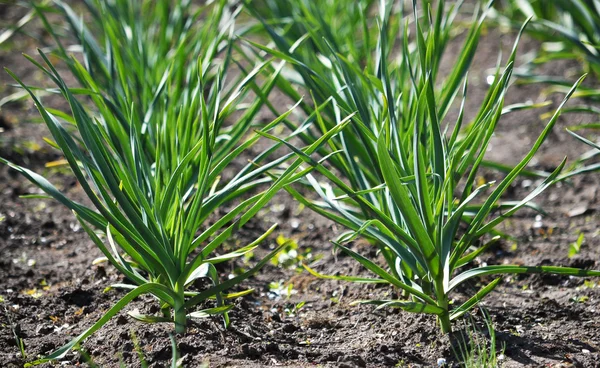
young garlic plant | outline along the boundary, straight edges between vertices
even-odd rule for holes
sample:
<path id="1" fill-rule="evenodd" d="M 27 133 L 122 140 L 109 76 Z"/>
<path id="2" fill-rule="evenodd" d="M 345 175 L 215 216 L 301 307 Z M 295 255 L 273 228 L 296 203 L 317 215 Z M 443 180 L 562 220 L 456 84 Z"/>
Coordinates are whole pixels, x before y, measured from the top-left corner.
<path id="1" fill-rule="evenodd" d="M 229 9 L 226 0 L 195 8 L 190 1 L 85 0 L 92 21 L 85 22 L 65 3 L 55 0 L 56 7 L 70 26 L 79 44 L 77 48 L 63 46 L 64 40 L 55 30 L 40 7 L 38 14 L 58 43 L 55 55 L 61 58 L 80 84 L 78 88 L 70 88 L 45 53 L 40 51 L 41 62 L 26 55 L 55 85 L 70 107 L 70 113 L 49 108 L 36 96 L 35 90 L 9 71 L 11 75 L 31 96 L 52 136 L 47 141 L 61 152 L 92 206 L 73 201 L 42 176 L 1 158 L 1 162 L 18 171 L 52 197 L 72 210 L 89 236 L 111 264 L 125 276 L 129 284 L 116 286 L 130 290 L 92 326 L 55 352 L 32 363 L 37 364 L 64 357 L 68 351 L 97 330 L 135 298 L 143 294 L 151 294 L 161 306 L 161 315 L 131 315 L 136 319 L 147 322 L 171 322 L 177 334 L 185 332 L 188 319 L 221 314 L 225 324 L 229 325 L 228 311 L 233 307 L 226 300 L 244 295 L 253 290 L 224 294 L 255 273 L 279 251 L 279 246 L 245 273 L 226 280 L 220 280 L 215 264 L 233 259 L 253 250 L 274 230 L 275 225 L 244 247 L 226 253 L 221 247 L 272 198 L 279 189 L 297 179 L 291 175 L 301 162 L 290 165 L 290 174 L 274 182 L 264 173 L 289 159 L 291 154 L 269 162 L 265 159 L 276 149 L 277 144 L 255 157 L 252 162 L 233 174 L 229 166 L 260 138 L 259 132 L 268 132 L 286 118 L 289 111 L 267 124 L 255 125 L 255 117 L 275 84 L 279 73 L 269 74 L 260 86 L 256 77 L 270 61 L 258 62 L 247 74 L 234 70 L 233 44 L 236 36 L 235 20 L 240 9 Z M 198 278 L 210 279 L 212 286 L 204 290 L 189 289 Z M 211 299 L 215 306 L 198 310 L 198 306 Z M 67 50 L 81 50 L 80 58 L 69 56 Z M 259 98 L 249 99 L 249 91 L 256 91 Z M 326 137 L 315 144 L 315 149 L 324 143 Z M 227 212 L 218 211 L 225 206 L 231 209 Z"/>
<path id="2" fill-rule="evenodd" d="M 550 273 L 581 276 L 600 276 L 600 272 L 563 267 L 543 266 L 494 265 L 464 269 L 496 240 L 494 229 L 556 181 L 564 166 L 565 160 L 535 189 L 519 201 L 504 203 L 500 198 L 525 169 L 553 128 L 564 105 L 580 83 L 581 79 L 573 86 L 527 154 L 500 182 L 477 183 L 478 174 L 495 130 L 505 112 L 525 106 L 503 106 L 512 75 L 518 40 L 505 66 L 498 69 L 476 116 L 468 123 L 464 121 L 467 75 L 478 42 L 485 13 L 476 16 L 453 65 L 444 79 L 439 71 L 457 7 L 446 10 L 444 1 L 428 2 L 421 18 L 414 1 L 412 18 L 405 18 L 393 1 L 380 1 L 376 18 L 366 22 L 379 36 L 364 60 L 335 38 L 336 30 L 326 30 L 332 24 L 312 10 L 309 0 L 291 1 L 293 25 L 303 28 L 305 35 L 300 39 L 272 19 L 265 20 L 253 3 L 246 3 L 248 10 L 259 18 L 277 48 L 253 44 L 264 52 L 279 57 L 292 66 L 297 78 L 278 79 L 278 88 L 293 97 L 298 92 L 293 82 L 310 91 L 316 102 L 315 107 L 303 106 L 309 112 L 316 112 L 313 124 L 301 138 L 308 144 L 323 132 L 338 126 L 343 116 L 349 116 L 348 127 L 329 141 L 319 154 L 328 158 L 328 166 L 301 148 L 267 133 L 261 134 L 285 144 L 321 176 L 307 174 L 306 183 L 319 195 L 320 201 L 304 195 L 289 185 L 286 189 L 301 203 L 351 230 L 333 241 L 339 249 L 353 257 L 377 277 L 373 278 L 322 275 L 307 267 L 310 272 L 321 277 L 360 282 L 389 283 L 403 293 L 403 299 L 374 300 L 358 302 L 436 315 L 443 333 L 451 332 L 451 322 L 472 308 L 498 285 L 500 278 L 494 279 L 461 304 L 451 304 L 452 292 L 465 281 L 488 275 L 529 273 Z M 351 249 L 346 244 L 361 235 L 377 247 L 387 262 L 385 268 Z M 451 120 L 448 112 L 462 90 L 462 98 L 456 119 Z M 365 33 L 357 31 L 355 39 L 358 44 L 366 43 Z M 405 23 L 398 35 L 390 25 Z M 409 36 L 410 21 L 415 32 Z"/>

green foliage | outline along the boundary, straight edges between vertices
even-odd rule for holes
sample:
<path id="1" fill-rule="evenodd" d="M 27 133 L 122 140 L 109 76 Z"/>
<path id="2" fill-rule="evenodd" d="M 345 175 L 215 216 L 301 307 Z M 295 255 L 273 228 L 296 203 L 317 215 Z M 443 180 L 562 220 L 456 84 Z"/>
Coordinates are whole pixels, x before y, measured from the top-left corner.
<path id="1" fill-rule="evenodd" d="M 585 238 L 584 233 L 580 233 L 577 240 L 569 245 L 569 248 L 568 257 L 571 258 L 578 254 L 579 254 L 580 250 Z"/>
<path id="2" fill-rule="evenodd" d="M 25 346 L 19 325 L 12 320 L 11 314 L 8 310 L 7 306 L 3 306 L 5 313 L 5 315 L 8 320 L 13 337 L 17 347 L 18 347 L 21 359 L 24 361 L 28 358 L 27 357 Z M 0 303 L 4 303 L 4 298 L 0 295 Z M 6 328 L 7 326 L 3 324 L 1 327 Z"/>
<path id="3" fill-rule="evenodd" d="M 236 35 L 235 20 L 239 10 L 231 9 L 224 0 L 196 8 L 190 1 L 173 1 L 88 0 L 84 2 L 91 19 L 84 21 L 65 3 L 55 0 L 56 10 L 71 28 L 70 35 L 78 38 L 79 48 L 67 48 L 43 9 L 34 5 L 38 15 L 58 45 L 55 52 L 79 83 L 77 88 L 70 87 L 45 52 L 40 52 L 40 60 L 25 56 L 57 86 L 51 92 L 62 94 L 71 112 L 59 111 L 45 106 L 36 95 L 35 88 L 26 85 L 10 71 L 11 76 L 30 94 L 53 138 L 49 143 L 60 150 L 92 206 L 73 201 L 43 177 L 4 159 L 0 161 L 22 174 L 52 197 L 73 211 L 83 228 L 108 260 L 125 276 L 130 284 L 113 285 L 130 291 L 92 326 L 57 351 L 31 364 L 62 358 L 68 351 L 97 330 L 135 298 L 143 294 L 153 294 L 161 308 L 161 315 L 149 316 L 130 313 L 136 319 L 146 322 L 172 322 L 177 333 L 185 332 L 187 319 L 221 315 L 226 327 L 229 323 L 227 299 L 240 296 L 246 292 L 223 294 L 255 273 L 279 252 L 279 246 L 245 273 L 222 282 L 214 265 L 249 253 L 274 230 L 274 226 L 244 247 L 226 253 L 219 250 L 235 232 L 255 215 L 281 187 L 297 179 L 291 175 L 301 161 L 290 166 L 290 172 L 268 187 L 270 179 L 262 174 L 292 157 L 288 155 L 258 167 L 277 145 L 260 154 L 228 180 L 222 180 L 227 166 L 261 138 L 258 133 L 249 133 L 251 128 L 266 134 L 290 112 L 267 124 L 253 125 L 257 114 L 278 78 L 278 73 L 272 73 L 259 85 L 256 78 L 270 62 L 255 63 L 250 71 L 234 72 L 233 43 Z M 201 291 L 189 290 L 196 279 L 207 278 L 213 286 Z M 194 311 L 200 304 L 212 301 L 216 306 Z M 217 210 L 226 204 L 230 210 L 219 217 Z M 81 51 L 78 57 L 69 55 L 67 50 Z M 252 90 L 261 98 L 248 98 Z M 313 148 L 318 149 L 326 137 Z"/>
<path id="4" fill-rule="evenodd" d="M 458 337 L 456 341 L 457 347 L 452 346 L 453 353 L 459 361 L 461 366 L 468 368 L 477 368 L 484 367 L 497 368 L 502 366 L 504 354 L 504 343 L 500 351 L 497 350 L 496 336 L 492 320 L 487 312 L 482 309 L 482 313 L 487 331 L 488 338 L 482 337 L 478 330 L 475 319 L 472 317 L 464 323 L 464 335 Z"/>
<path id="5" fill-rule="evenodd" d="M 448 6 L 444 0 L 413 2 L 412 11 L 392 0 L 339 0 L 245 1 L 246 10 L 260 23 L 236 27 L 241 8 L 220 0 L 196 6 L 191 0 L 83 0 L 88 17 L 84 20 L 65 1 L 53 0 L 53 9 L 69 27 L 65 39 L 48 15 L 46 2 L 33 3 L 33 9 L 56 43 L 52 56 L 57 56 L 79 85 L 71 86 L 47 53 L 40 51 L 39 58 L 25 57 L 56 85 L 43 92 L 60 94 L 69 105 L 69 112 L 49 108 L 39 99 L 39 88 L 28 86 L 9 70 L 10 74 L 32 98 L 52 136 L 48 143 L 61 152 L 91 205 L 74 202 L 42 176 L 1 158 L 0 162 L 10 166 L 74 212 L 86 232 L 108 261 L 131 282 L 112 286 L 130 290 L 92 326 L 52 354 L 30 364 L 61 358 L 141 294 L 151 294 L 160 304 L 161 315 L 128 314 L 141 322 L 172 322 L 177 333 L 185 332 L 187 319 L 220 316 L 228 327 L 229 300 L 253 292 L 245 290 L 225 294 L 269 262 L 286 267 L 296 266 L 311 256 L 311 249 L 302 250 L 294 240 L 279 236 L 278 246 L 252 268 L 222 282 L 214 265 L 239 257 L 249 258 L 255 248 L 275 230 L 274 226 L 242 248 L 225 251 L 223 245 L 283 188 L 303 205 L 349 229 L 332 242 L 376 277 L 326 276 L 305 266 L 310 273 L 326 278 L 367 283 L 387 283 L 397 288 L 398 298 L 355 302 L 436 315 L 443 332 L 451 332 L 451 322 L 463 316 L 499 284 L 500 278 L 485 281 L 480 290 L 461 303 L 453 303 L 452 292 L 467 281 L 489 275 L 529 273 L 551 273 L 580 276 L 600 276 L 600 272 L 553 266 L 493 265 L 469 269 L 471 262 L 499 239 L 496 227 L 523 207 L 537 208 L 531 201 L 555 182 L 595 168 L 587 167 L 564 173 L 565 160 L 550 174 L 525 170 L 552 130 L 564 106 L 584 79 L 568 85 L 566 96 L 528 152 L 515 167 L 494 166 L 507 174 L 500 182 L 479 182 L 491 139 L 504 114 L 536 105 L 504 105 L 513 72 L 518 39 L 505 65 L 499 65 L 477 114 L 468 122 L 465 115 L 469 71 L 491 2 L 476 10 L 451 67 L 442 64 L 461 2 Z M 595 20 L 582 6 L 571 9 L 582 24 L 577 46 L 592 64 L 598 49 L 591 47 Z M 503 197 L 519 175 L 541 176 L 545 179 L 526 196 L 516 201 L 503 201 Z M 306 119 L 297 122 L 268 99 L 275 87 L 295 102 Z M 263 136 L 275 142 L 232 175 L 228 168 Z M 348 244 L 360 236 L 372 243 L 385 260 L 385 267 L 355 252 Z M 496 356 L 494 340 L 491 350 L 472 342 L 471 350 L 488 362 Z M 268 46 L 249 40 L 248 32 L 261 29 L 273 42 Z M 292 295 L 293 284 L 273 283 L 269 286 L 276 295 Z M 270 123 L 256 123 L 261 108 L 278 117 Z M 293 132 L 287 138 L 276 137 L 272 130 L 281 124 Z M 193 287 L 198 278 L 208 279 L 212 286 L 200 291 Z M 576 36 L 539 21 L 574 43 Z M 172 335 L 173 367 L 178 366 L 177 343 Z M 556 11 L 531 3 L 548 18 Z M 314 191 L 308 195 L 291 185 L 298 182 Z M 293 316 L 305 305 L 302 301 L 287 311 Z M 293 152 L 271 158 L 283 145 Z M 573 133 L 581 142 L 599 146 Z M 577 253 L 584 238 L 573 244 Z M 75 37 L 77 46 L 64 46 Z M 301 101 L 305 90 L 311 101 Z"/>
<path id="6" fill-rule="evenodd" d="M 27 355 L 25 350 L 25 346 L 24 342 L 22 338 L 16 334 L 15 330 L 13 328 L 13 333 L 15 337 L 15 341 L 19 349 L 19 352 L 22 359 L 25 360 L 27 359 Z"/>
<path id="7" fill-rule="evenodd" d="M 285 312 L 288 317 L 295 317 L 304 306 L 307 303 L 304 301 L 302 301 L 290 307 L 286 307 Z"/>
<path id="8" fill-rule="evenodd" d="M 377 16 L 362 22 L 369 31 L 361 33 L 356 26 L 354 36 L 359 45 L 367 44 L 362 34 L 378 34 L 377 42 L 369 43 L 369 52 L 355 52 L 337 41 L 337 29 L 329 29 L 332 23 L 306 0 L 290 1 L 289 10 L 295 29 L 301 28 L 302 37 L 277 21 L 277 11 L 268 12 L 247 2 L 248 10 L 259 18 L 277 48 L 270 48 L 252 42 L 255 47 L 288 63 L 293 71 L 285 71 L 296 78 L 281 78 L 277 81 L 279 89 L 294 99 L 300 88 L 308 89 L 315 103 L 300 106 L 315 118 L 299 137 L 308 145 L 322 134 L 349 120 L 348 127 L 328 141 L 327 146 L 318 151 L 319 159 L 304 149 L 266 133 L 260 133 L 285 145 L 321 176 L 307 174 L 304 183 L 312 188 L 321 198 L 317 201 L 289 186 L 285 187 L 299 202 L 351 230 L 333 241 L 337 247 L 355 259 L 378 278 L 321 275 L 307 267 L 311 273 L 328 278 L 360 282 L 390 283 L 405 295 L 403 299 L 373 300 L 358 302 L 437 315 L 443 333 L 451 330 L 450 321 L 458 318 L 473 307 L 497 286 L 499 278 L 489 282 L 462 304 L 450 304 L 451 292 L 467 280 L 492 274 L 537 273 L 553 273 L 597 277 L 600 272 L 550 266 L 488 266 L 464 270 L 466 266 L 494 242 L 495 228 L 559 179 L 565 161 L 537 187 L 521 200 L 503 203 L 501 198 L 526 167 L 553 128 L 564 105 L 582 80 L 573 86 L 527 154 L 501 181 L 477 184 L 478 173 L 493 134 L 503 114 L 519 107 L 503 105 L 513 71 L 517 43 L 503 68 L 498 68 L 477 115 L 470 122 L 464 121 L 467 75 L 479 38 L 486 9 L 476 15 L 451 69 L 445 78 L 440 75 L 439 67 L 448 42 L 457 7 L 446 9 L 444 1 L 428 2 L 424 16 L 413 3 L 413 17 L 404 18 L 403 7 L 395 7 L 393 1 L 380 1 L 378 7 L 365 12 Z M 387 262 L 385 269 L 349 248 L 347 244 L 361 235 L 377 247 Z M 449 112 L 457 96 L 461 96 L 457 117 L 451 119 Z M 338 16 L 344 19 L 348 16 L 342 12 Z"/>
<path id="9" fill-rule="evenodd" d="M 570 301 L 574 303 L 584 303 L 588 301 L 589 300 L 589 296 L 577 296 L 570 298 Z"/>
<path id="10" fill-rule="evenodd" d="M 148 366 L 148 362 L 147 362 L 140 342 L 139 339 L 133 330 L 130 331 L 130 336 L 134 346 L 135 351 L 137 354 L 140 364 L 142 368 L 147 368 Z M 174 353 L 175 355 L 176 357 L 176 353 Z"/>

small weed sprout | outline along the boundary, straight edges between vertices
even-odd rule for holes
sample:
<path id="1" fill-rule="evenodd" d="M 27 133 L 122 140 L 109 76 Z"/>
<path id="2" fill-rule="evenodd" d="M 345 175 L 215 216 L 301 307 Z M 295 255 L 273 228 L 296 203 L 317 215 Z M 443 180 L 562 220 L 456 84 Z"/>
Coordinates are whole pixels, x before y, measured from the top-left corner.
<path id="1" fill-rule="evenodd" d="M 582 244 L 584 243 L 585 237 L 584 232 L 580 233 L 576 241 L 570 244 L 569 246 L 568 257 L 571 258 L 578 254 L 580 252 Z"/>
<path id="2" fill-rule="evenodd" d="M 496 336 L 492 320 L 489 315 L 485 310 L 481 309 L 487 332 L 488 338 L 484 337 L 478 330 L 476 322 L 472 316 L 463 322 L 464 334 L 458 337 L 455 341 L 456 348 L 453 344 L 452 350 L 460 365 L 466 368 L 478 368 L 482 367 L 499 368 L 503 365 L 504 357 L 505 343 L 502 344 L 499 352 L 497 346 Z"/>

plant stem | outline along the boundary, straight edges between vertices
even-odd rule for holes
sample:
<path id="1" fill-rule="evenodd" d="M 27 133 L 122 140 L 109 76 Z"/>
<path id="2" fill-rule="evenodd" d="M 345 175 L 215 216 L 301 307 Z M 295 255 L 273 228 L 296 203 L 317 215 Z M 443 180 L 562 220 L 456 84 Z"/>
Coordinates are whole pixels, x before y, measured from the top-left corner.
<path id="1" fill-rule="evenodd" d="M 452 330 L 449 313 L 448 311 L 447 311 L 437 317 L 443 334 L 447 334 L 452 332 Z"/>
<path id="2" fill-rule="evenodd" d="M 179 297 L 175 301 L 174 310 L 174 314 L 175 332 L 179 334 L 180 333 L 186 333 L 186 324 L 187 320 L 185 307 L 184 306 L 185 302 L 184 293 L 184 289 L 176 287 L 176 291 Z"/>
<path id="3" fill-rule="evenodd" d="M 448 334 L 452 332 L 452 329 L 450 320 L 448 296 L 444 293 L 443 282 L 435 282 L 435 290 L 437 295 L 438 307 L 442 308 L 445 311 L 437 317 L 439 323 L 443 334 Z"/>

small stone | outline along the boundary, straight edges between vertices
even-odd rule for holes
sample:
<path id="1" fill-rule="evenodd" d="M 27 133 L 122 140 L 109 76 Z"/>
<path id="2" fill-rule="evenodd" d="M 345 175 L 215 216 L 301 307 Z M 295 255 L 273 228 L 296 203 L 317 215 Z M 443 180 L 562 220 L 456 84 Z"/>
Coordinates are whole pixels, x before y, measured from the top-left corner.
<path id="1" fill-rule="evenodd" d="M 444 358 L 439 358 L 437 361 L 437 366 L 440 367 L 444 366 L 446 363 L 446 359 Z"/>
<path id="2" fill-rule="evenodd" d="M 585 354 L 590 354 L 590 350 L 586 349 L 582 349 L 582 353 Z"/>
<path id="3" fill-rule="evenodd" d="M 543 227 L 542 216 L 540 215 L 536 215 L 535 220 L 535 221 L 532 227 L 535 229 L 539 229 Z"/>

